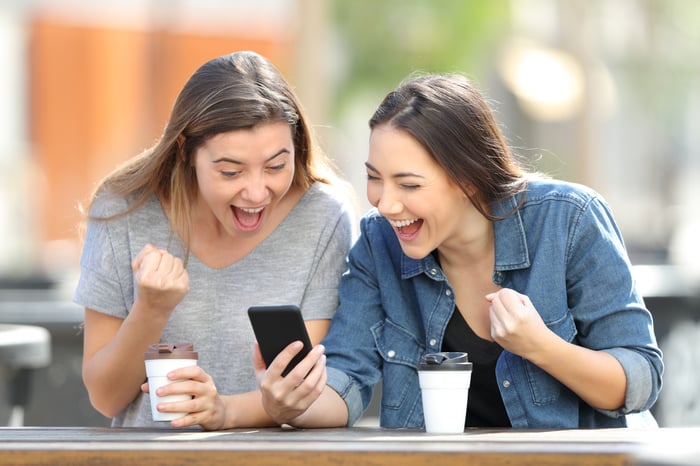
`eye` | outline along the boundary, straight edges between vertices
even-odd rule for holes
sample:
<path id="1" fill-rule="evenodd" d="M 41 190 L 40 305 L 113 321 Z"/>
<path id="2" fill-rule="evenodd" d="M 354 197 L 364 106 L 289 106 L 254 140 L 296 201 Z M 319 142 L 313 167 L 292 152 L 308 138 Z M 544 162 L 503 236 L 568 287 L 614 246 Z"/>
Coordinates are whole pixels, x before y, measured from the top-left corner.
<path id="1" fill-rule="evenodd" d="M 416 190 L 420 188 L 421 186 L 417 184 L 402 184 L 400 185 L 403 189 L 410 190 Z"/>
<path id="2" fill-rule="evenodd" d="M 267 170 L 274 171 L 278 171 L 283 170 L 286 166 L 286 164 L 284 163 L 266 167 Z"/>
<path id="3" fill-rule="evenodd" d="M 234 177 L 240 173 L 239 171 L 222 171 L 224 170 L 220 171 L 221 175 L 226 178 L 230 178 Z"/>
<path id="4" fill-rule="evenodd" d="M 369 173 L 367 173 L 367 180 L 370 181 L 375 181 L 380 179 L 380 178 Z"/>

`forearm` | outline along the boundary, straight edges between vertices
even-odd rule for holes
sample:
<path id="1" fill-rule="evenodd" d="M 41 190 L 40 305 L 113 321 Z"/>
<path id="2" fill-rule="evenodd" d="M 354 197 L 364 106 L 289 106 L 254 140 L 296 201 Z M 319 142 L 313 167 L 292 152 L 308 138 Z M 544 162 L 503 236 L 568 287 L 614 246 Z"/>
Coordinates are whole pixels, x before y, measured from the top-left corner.
<path id="1" fill-rule="evenodd" d="M 89 320 L 86 319 L 86 351 L 83 364 L 83 379 L 93 405 L 98 411 L 108 417 L 114 417 L 121 411 L 139 394 L 141 385 L 146 379 L 144 360 L 144 353 L 150 344 L 159 341 L 166 320 L 155 318 L 139 310 L 136 304 L 128 317 L 124 320 L 107 343 L 100 347 L 100 328 L 89 328 Z M 90 334 L 95 340 L 88 344 Z"/>
<path id="2" fill-rule="evenodd" d="M 614 410 L 624 406 L 627 382 L 623 367 L 613 356 L 606 352 L 593 350 L 566 342 L 553 333 L 550 338 L 544 342 L 538 351 L 527 358 L 531 362 L 537 365 L 569 388 L 588 404 L 599 409 Z"/>
<path id="3" fill-rule="evenodd" d="M 267 413 L 263 408 L 260 390 L 240 394 L 222 396 L 226 409 L 226 413 L 224 423 L 222 429 L 258 427 L 268 427 L 278 425 Z"/>
<path id="4" fill-rule="evenodd" d="M 347 426 L 349 416 L 346 403 L 335 390 L 326 385 L 318 399 L 303 413 L 288 423 L 294 427 L 307 428 L 319 428 L 342 427 Z"/>

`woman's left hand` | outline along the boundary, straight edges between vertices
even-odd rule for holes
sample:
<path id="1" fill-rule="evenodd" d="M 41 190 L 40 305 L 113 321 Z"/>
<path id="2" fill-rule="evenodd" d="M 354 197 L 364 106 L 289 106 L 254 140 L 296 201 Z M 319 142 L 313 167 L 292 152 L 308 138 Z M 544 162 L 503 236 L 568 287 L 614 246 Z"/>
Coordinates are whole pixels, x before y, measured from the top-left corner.
<path id="1" fill-rule="evenodd" d="M 529 360 L 529 356 L 541 348 L 541 344 L 546 337 L 551 337 L 552 333 L 547 327 L 528 297 L 511 289 L 503 288 L 497 292 L 488 294 L 485 298 L 490 302 L 489 315 L 491 324 L 491 338 L 505 349 Z"/>
<path id="2" fill-rule="evenodd" d="M 159 388 L 157 395 L 161 396 L 186 394 L 192 396 L 191 400 L 172 402 L 160 402 L 157 408 L 163 412 L 187 412 L 188 414 L 181 418 L 171 421 L 171 427 L 178 428 L 199 425 L 206 430 L 217 430 L 223 428 L 226 417 L 226 405 L 219 394 L 211 376 L 198 366 L 188 366 L 168 372 L 168 378 L 174 382 Z M 142 391 L 148 393 L 149 389 L 147 381 L 141 386 Z"/>

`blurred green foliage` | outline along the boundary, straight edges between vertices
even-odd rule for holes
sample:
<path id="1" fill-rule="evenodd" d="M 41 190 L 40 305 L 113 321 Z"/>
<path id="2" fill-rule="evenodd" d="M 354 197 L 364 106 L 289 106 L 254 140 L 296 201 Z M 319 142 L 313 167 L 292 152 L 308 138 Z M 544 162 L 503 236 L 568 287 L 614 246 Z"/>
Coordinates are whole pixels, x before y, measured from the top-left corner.
<path id="1" fill-rule="evenodd" d="M 499 42 L 507 33 L 509 26 L 509 0 L 333 0 L 332 19 L 341 57 L 337 58 L 343 68 L 338 86 L 334 108 L 341 112 L 349 98 L 368 89 L 379 89 L 382 94 L 393 88 L 405 77 L 415 71 L 445 72 L 458 71 L 477 79 L 485 73 Z"/>

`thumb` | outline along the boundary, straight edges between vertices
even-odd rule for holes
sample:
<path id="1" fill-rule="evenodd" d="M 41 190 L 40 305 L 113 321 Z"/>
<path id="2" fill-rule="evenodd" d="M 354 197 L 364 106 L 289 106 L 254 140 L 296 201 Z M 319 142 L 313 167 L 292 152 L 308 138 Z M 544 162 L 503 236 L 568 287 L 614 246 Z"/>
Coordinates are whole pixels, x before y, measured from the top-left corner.
<path id="1" fill-rule="evenodd" d="M 151 244 L 147 243 L 137 255 L 132 262 L 132 271 L 136 272 L 139 268 L 145 256 L 156 248 Z"/>
<path id="2" fill-rule="evenodd" d="M 254 345 L 253 360 L 253 367 L 256 379 L 259 385 L 260 384 L 264 376 L 266 369 L 266 365 L 264 361 L 257 341 L 256 340 Z"/>
<path id="3" fill-rule="evenodd" d="M 267 368 L 262 356 L 258 342 L 256 341 L 254 345 L 253 360 L 253 366 L 255 371 L 263 371 Z"/>

